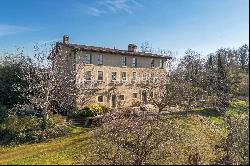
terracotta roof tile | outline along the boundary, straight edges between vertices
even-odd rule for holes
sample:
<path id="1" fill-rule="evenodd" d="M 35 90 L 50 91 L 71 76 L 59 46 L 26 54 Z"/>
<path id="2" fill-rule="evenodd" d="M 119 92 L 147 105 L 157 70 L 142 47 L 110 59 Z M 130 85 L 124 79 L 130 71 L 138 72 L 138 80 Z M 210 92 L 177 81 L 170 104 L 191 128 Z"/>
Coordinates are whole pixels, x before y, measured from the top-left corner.
<path id="1" fill-rule="evenodd" d="M 105 53 L 109 53 L 125 55 L 133 55 L 138 56 L 151 57 L 160 58 L 173 59 L 169 56 L 164 56 L 157 54 L 150 53 L 138 52 L 130 52 L 126 50 L 113 49 L 109 48 L 100 47 L 92 46 L 83 45 L 73 44 L 66 44 L 59 42 L 55 45 L 57 46 L 61 46 L 71 48 L 73 50 L 89 51 Z"/>

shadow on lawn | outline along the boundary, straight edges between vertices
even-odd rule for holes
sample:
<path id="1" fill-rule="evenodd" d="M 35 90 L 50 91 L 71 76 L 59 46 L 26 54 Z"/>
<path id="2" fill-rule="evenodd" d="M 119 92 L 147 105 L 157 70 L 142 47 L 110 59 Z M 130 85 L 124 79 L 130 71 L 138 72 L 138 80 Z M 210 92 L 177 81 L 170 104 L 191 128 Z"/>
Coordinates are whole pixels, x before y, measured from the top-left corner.
<path id="1" fill-rule="evenodd" d="M 208 117 L 219 117 L 223 115 L 218 111 L 216 109 L 210 108 L 201 108 L 197 109 L 191 110 L 187 112 L 169 112 L 168 115 L 177 116 L 186 116 L 191 114 L 194 115 L 198 115 Z"/>

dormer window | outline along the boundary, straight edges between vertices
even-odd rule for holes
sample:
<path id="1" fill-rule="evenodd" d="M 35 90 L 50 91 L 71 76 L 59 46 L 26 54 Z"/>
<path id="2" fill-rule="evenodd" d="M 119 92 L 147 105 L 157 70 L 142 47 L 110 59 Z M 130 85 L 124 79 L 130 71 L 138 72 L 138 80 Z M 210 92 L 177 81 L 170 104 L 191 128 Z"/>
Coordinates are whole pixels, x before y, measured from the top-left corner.
<path id="1" fill-rule="evenodd" d="M 155 67 L 155 63 L 154 59 L 151 59 L 151 68 Z"/>
<path id="2" fill-rule="evenodd" d="M 123 66 L 127 66 L 127 57 L 123 56 L 121 60 L 121 65 Z"/>
<path id="3" fill-rule="evenodd" d="M 91 64 L 91 55 L 89 54 L 85 54 L 84 59 L 84 63 L 87 64 Z"/>

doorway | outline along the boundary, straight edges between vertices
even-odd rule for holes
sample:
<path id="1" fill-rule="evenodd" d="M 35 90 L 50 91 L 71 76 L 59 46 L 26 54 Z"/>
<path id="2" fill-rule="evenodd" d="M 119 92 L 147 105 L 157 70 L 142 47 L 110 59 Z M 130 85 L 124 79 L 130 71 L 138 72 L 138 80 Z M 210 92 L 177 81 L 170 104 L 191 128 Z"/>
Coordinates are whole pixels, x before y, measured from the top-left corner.
<path id="1" fill-rule="evenodd" d="M 112 104 L 112 108 L 116 108 L 116 95 L 114 93 L 111 97 Z"/>
<path id="2" fill-rule="evenodd" d="M 147 102 L 147 94 L 146 90 L 143 90 L 142 93 L 142 101 L 145 105 Z"/>

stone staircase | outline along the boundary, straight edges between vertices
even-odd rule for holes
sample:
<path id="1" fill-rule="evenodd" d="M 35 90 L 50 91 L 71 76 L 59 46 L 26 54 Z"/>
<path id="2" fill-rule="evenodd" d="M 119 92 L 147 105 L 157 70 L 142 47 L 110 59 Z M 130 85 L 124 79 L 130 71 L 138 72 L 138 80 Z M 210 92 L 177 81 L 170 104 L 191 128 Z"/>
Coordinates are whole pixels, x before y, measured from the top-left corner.
<path id="1" fill-rule="evenodd" d="M 100 126 L 102 122 L 102 117 L 104 116 L 100 115 L 95 117 L 77 118 L 73 118 L 69 119 L 69 123 L 72 125 L 84 127 L 91 127 Z"/>

